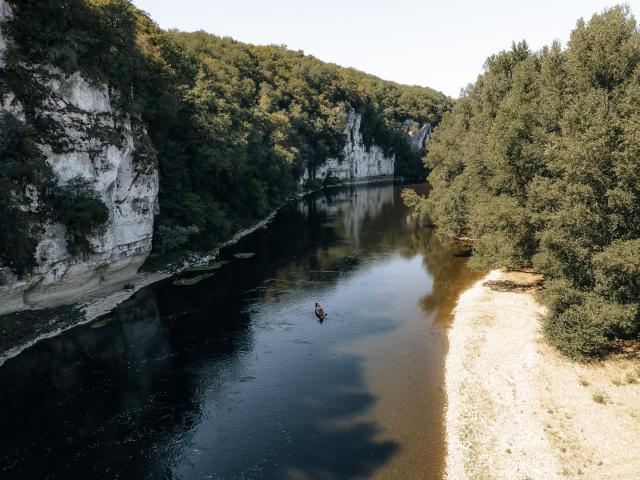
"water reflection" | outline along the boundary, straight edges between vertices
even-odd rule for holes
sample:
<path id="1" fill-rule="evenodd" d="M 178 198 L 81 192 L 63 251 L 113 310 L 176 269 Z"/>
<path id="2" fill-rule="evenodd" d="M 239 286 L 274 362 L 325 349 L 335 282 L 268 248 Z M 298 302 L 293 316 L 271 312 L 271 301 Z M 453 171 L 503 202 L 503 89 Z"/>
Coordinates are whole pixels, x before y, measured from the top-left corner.
<path id="1" fill-rule="evenodd" d="M 444 356 L 446 317 L 460 289 L 474 279 L 451 245 L 443 245 L 426 229 L 412 221 L 400 200 L 398 187 L 380 186 L 338 190 L 309 197 L 284 208 L 271 225 L 221 253 L 229 262 L 212 277 L 190 287 L 173 286 L 169 281 L 141 291 L 105 318 L 38 344 L 0 367 L 0 477 L 5 478 L 123 477 L 128 478 L 370 478 L 438 478 L 442 464 L 442 360 Z M 312 306 L 318 300 L 329 314 L 323 323 L 317 322 Z M 233 258 L 237 252 L 255 252 L 256 256 L 241 260 Z"/>

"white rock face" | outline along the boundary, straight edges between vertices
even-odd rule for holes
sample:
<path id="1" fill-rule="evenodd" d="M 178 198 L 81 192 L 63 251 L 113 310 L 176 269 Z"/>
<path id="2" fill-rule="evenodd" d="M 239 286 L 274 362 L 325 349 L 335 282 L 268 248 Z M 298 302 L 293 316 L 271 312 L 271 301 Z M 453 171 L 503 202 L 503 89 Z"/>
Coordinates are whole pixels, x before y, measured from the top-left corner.
<path id="1" fill-rule="evenodd" d="M 311 175 L 306 171 L 301 180 L 301 185 L 305 183 L 311 178 L 323 181 L 328 178 L 337 183 L 364 183 L 377 180 L 392 179 L 394 174 L 395 155 L 386 156 L 380 147 L 373 145 L 367 150 L 360 130 L 361 120 L 361 115 L 351 110 L 347 116 L 345 131 L 347 141 L 343 151 L 343 160 L 330 158 Z"/>
<path id="2" fill-rule="evenodd" d="M 343 150 L 343 159 L 330 158 L 310 174 L 307 170 L 299 182 L 303 185 L 311 178 L 321 181 L 327 180 L 337 184 L 351 184 L 381 181 L 393 178 L 395 169 L 395 155 L 386 156 L 379 146 L 373 144 L 367 151 L 360 128 L 362 119 L 360 114 L 350 110 L 347 116 L 347 120 L 344 133 L 347 137 L 347 142 Z M 426 149 L 426 144 L 432 132 L 432 125 L 428 122 L 422 126 L 413 120 L 407 119 L 403 125 L 407 134 L 407 141 L 413 150 L 424 153 Z"/>
<path id="3" fill-rule="evenodd" d="M 432 133 L 432 127 L 430 123 L 426 123 L 422 126 L 413 120 L 410 119 L 404 122 L 404 126 L 407 131 L 409 144 L 411 145 L 412 149 L 418 152 L 424 152 L 426 149 L 426 144 Z"/>
<path id="4" fill-rule="evenodd" d="M 122 281 L 132 276 L 150 253 L 152 242 L 154 214 L 157 209 L 157 198 L 159 182 L 156 160 L 144 127 L 140 122 L 115 109 L 107 85 L 93 85 L 77 73 L 68 77 L 52 68 L 46 83 L 50 93 L 39 111 L 58 124 L 56 144 L 47 143 L 39 145 L 54 173 L 58 184 L 63 185 L 78 176 L 88 180 L 109 210 L 109 218 L 103 233 L 90 239 L 93 252 L 83 257 L 71 255 L 67 249 L 64 226 L 59 224 L 45 225 L 43 237 L 36 250 L 37 266 L 29 276 L 19 279 L 12 275 L 10 269 L 0 266 L 0 314 L 27 308 L 76 300 L 83 294 L 103 284 Z M 10 93 L 1 101 L 0 110 L 19 114 L 23 108 Z M 9 11 L 5 1 L 0 0 L 0 14 Z"/>

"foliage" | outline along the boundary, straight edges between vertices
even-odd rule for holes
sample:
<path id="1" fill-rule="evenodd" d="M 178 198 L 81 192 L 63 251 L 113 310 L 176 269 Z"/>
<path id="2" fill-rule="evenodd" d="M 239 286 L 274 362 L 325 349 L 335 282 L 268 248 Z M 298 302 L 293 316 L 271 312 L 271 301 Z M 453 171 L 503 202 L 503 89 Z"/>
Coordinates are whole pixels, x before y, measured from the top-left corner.
<path id="1" fill-rule="evenodd" d="M 156 230 L 154 240 L 155 248 L 158 253 L 163 254 L 176 250 L 183 246 L 188 244 L 191 236 L 199 233 L 198 227 L 192 226 L 185 227 L 178 225 L 171 226 L 164 224 L 160 224 Z"/>
<path id="2" fill-rule="evenodd" d="M 401 194 L 404 203 L 411 209 L 411 213 L 413 217 L 421 220 L 425 218 L 428 214 L 424 200 L 424 197 L 420 195 L 414 190 L 411 188 L 404 188 Z"/>
<path id="3" fill-rule="evenodd" d="M 43 195 L 52 182 L 52 173 L 43 156 L 37 148 L 33 139 L 34 133 L 32 128 L 22 122 L 14 115 L 8 112 L 1 112 L 0 118 L 0 189 L 0 262 L 19 274 L 23 274 L 35 265 L 34 253 L 38 242 L 37 237 L 39 230 L 37 223 L 45 218 L 44 210 L 37 207 L 37 197 Z"/>
<path id="4" fill-rule="evenodd" d="M 640 221 L 640 33 L 628 7 L 616 7 L 594 16 L 588 23 L 580 19 L 565 50 L 555 43 L 535 53 L 523 42 L 513 45 L 511 49 L 490 57 L 475 84 L 470 85 L 434 134 L 426 160 L 433 189 L 428 199 L 407 198 L 420 214 L 428 212 L 443 234 L 474 239 L 472 265 L 479 269 L 507 266 L 513 268 L 532 267 L 544 273 L 547 280 L 543 300 L 550 309 L 544 327 L 549 340 L 571 356 L 587 357 L 601 354 L 615 338 L 636 336 L 640 332 L 639 243 Z"/>
<path id="5" fill-rule="evenodd" d="M 609 347 L 611 338 L 630 328 L 637 313 L 637 309 L 631 305 L 621 305 L 607 302 L 596 296 L 589 296 L 582 302 L 571 306 L 555 316 L 549 315 L 544 319 L 544 332 L 551 343 L 571 357 L 582 360 L 601 356 Z"/>
<path id="6" fill-rule="evenodd" d="M 109 218 L 109 210 L 95 192 L 89 181 L 80 177 L 76 177 L 63 186 L 57 186 L 52 189 L 51 200 L 54 220 L 65 225 L 66 229 L 67 246 L 71 254 L 82 254 L 91 252 L 91 245 L 88 237 L 98 234 Z"/>
<path id="7" fill-rule="evenodd" d="M 34 91 L 39 87 L 32 79 L 32 69 L 47 65 L 56 67 L 69 74 L 81 70 L 97 81 L 108 81 L 129 104 L 133 103 L 133 96 L 130 87 L 137 75 L 137 69 L 142 61 L 136 42 L 137 29 L 136 22 L 136 9 L 128 1 L 95 0 L 8 0 L 14 11 L 13 17 L 6 25 L 7 34 L 13 41 L 8 45 L 7 72 L 12 87 L 22 93 L 21 100 L 26 100 L 26 104 L 32 104 L 29 98 L 42 96 Z M 38 73 L 46 73 L 46 68 Z"/>
<path id="8" fill-rule="evenodd" d="M 595 288 L 594 289 L 597 294 L 610 300 L 624 304 L 634 304 L 640 296 L 640 250 L 640 238 L 632 240 L 616 240 L 603 251 L 594 255 L 593 260 Z"/>
<path id="9" fill-rule="evenodd" d="M 66 225 L 69 251 L 73 253 L 77 251 L 88 252 L 90 248 L 87 237 L 95 233 L 108 219 L 108 210 L 85 181 L 76 178 L 64 187 L 55 186 L 53 173 L 36 143 L 37 135 L 34 128 L 6 110 L 0 114 L 0 206 L 0 228 L 3 234 L 0 238 L 0 261 L 18 275 L 26 273 L 36 264 L 35 253 L 41 231 L 41 225 L 52 219 Z"/>
<path id="10" fill-rule="evenodd" d="M 207 248 L 269 212 L 294 192 L 304 171 L 315 169 L 329 157 L 339 158 L 346 139 L 343 133 L 347 111 L 354 109 L 362 114 L 366 141 L 380 146 L 387 152 L 396 154 L 399 173 L 405 176 L 424 174 L 417 154 L 408 150 L 401 128 L 406 118 L 436 124 L 451 104 L 443 94 L 427 88 L 401 86 L 352 69 L 347 69 L 277 46 L 253 46 L 201 32 L 163 31 L 127 0 L 13 0 L 14 17 L 5 25 L 13 41 L 8 53 L 5 78 L 25 107 L 28 124 L 34 127 L 36 138 L 50 144 L 56 139 L 55 124 L 44 128 L 37 106 L 47 94 L 41 86 L 50 72 L 44 65 L 53 66 L 68 74 L 78 70 L 97 83 L 108 83 L 112 97 L 125 112 L 145 122 L 158 157 L 160 173 L 160 211 L 154 243 L 158 253 L 187 248 Z"/>

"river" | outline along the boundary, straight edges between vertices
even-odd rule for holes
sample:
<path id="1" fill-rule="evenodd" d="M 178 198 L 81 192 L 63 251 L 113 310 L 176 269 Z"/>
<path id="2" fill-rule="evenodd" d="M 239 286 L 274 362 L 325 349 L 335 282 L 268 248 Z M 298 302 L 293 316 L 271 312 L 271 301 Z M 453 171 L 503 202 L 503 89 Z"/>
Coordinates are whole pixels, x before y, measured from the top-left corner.
<path id="1" fill-rule="evenodd" d="M 458 247 L 438 241 L 432 230 L 413 220 L 400 198 L 401 186 L 386 185 L 345 188 L 311 195 L 286 205 L 269 225 L 221 252 L 220 259 L 229 261 L 195 285 L 174 285 L 171 279 L 143 289 L 107 316 L 34 345 L 0 367 L 0 478 L 150 478 L 213 479 L 278 478 L 341 479 L 347 478 L 440 479 L 444 468 L 443 381 L 447 326 L 458 294 L 479 277 L 468 270 Z M 314 302 L 320 302 L 328 314 L 322 323 L 314 315 Z"/>

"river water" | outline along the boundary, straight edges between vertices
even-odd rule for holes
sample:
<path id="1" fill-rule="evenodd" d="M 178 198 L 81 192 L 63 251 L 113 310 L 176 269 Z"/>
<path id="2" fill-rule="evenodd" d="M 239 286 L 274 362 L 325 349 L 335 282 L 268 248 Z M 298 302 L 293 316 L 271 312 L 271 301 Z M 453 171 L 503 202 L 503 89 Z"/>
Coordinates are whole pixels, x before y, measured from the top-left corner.
<path id="1" fill-rule="evenodd" d="M 312 195 L 283 207 L 271 224 L 221 252 L 220 258 L 229 262 L 195 285 L 174 285 L 171 279 L 142 290 L 107 316 L 37 344 L 0 366 L 0 478 L 152 478 L 215 479 L 276 478 L 342 479 L 347 478 L 429 479 L 441 478 L 444 458 L 443 381 L 447 325 L 458 294 L 478 277 L 467 269 L 458 248 L 438 241 L 432 230 L 411 219 L 400 198 L 401 187 L 389 185 L 339 189 Z M 328 315 L 321 324 L 313 312 L 316 300 L 323 305 Z"/>

